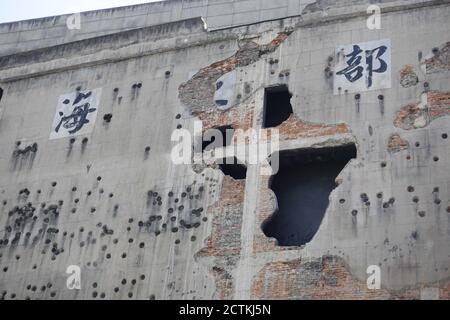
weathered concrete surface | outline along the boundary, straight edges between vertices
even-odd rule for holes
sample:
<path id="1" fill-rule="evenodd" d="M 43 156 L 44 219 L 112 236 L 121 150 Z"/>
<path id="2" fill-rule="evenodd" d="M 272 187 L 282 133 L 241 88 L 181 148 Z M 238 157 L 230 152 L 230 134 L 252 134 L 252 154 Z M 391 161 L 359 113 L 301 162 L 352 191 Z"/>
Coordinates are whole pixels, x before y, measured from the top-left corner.
<path id="1" fill-rule="evenodd" d="M 450 78 L 447 65 L 450 6 L 447 1 L 379 1 L 383 10 L 381 30 L 369 30 L 366 26 L 366 1 L 320 1 L 307 7 L 312 1 L 271 1 L 275 7 L 261 9 L 270 2 L 263 0 L 257 17 L 243 10 L 242 21 L 233 20 L 239 12 L 230 13 L 232 21 L 215 26 L 253 24 L 209 32 L 199 18 L 181 20 L 179 15 L 166 19 L 162 10 L 160 22 L 177 21 L 152 27 L 126 15 L 156 7 L 180 13 L 180 5 L 199 4 L 190 17 L 202 16 L 196 10 L 209 10 L 206 19 L 210 28 L 212 14 L 214 1 L 176 1 L 88 13 L 82 17 L 98 17 L 90 36 L 71 37 L 66 31 L 42 44 L 43 49 L 0 58 L 0 83 L 3 93 L 0 103 L 0 271 L 0 293 L 4 298 L 113 299 L 301 298 L 414 299 L 425 298 L 436 292 L 439 299 L 449 299 L 450 236 L 449 99 Z M 276 209 L 277 200 L 269 186 L 270 177 L 260 175 L 262 164 L 248 164 L 246 180 L 235 181 L 210 165 L 194 172 L 192 165 L 176 165 L 171 162 L 171 133 L 179 127 L 193 131 L 194 120 L 202 119 L 204 129 L 229 125 L 236 129 L 262 128 L 264 88 L 285 83 L 292 94 L 293 115 L 280 126 L 280 150 L 337 146 L 355 143 L 359 152 L 337 177 L 338 187 L 330 194 L 330 203 L 319 230 L 312 241 L 301 247 L 281 247 L 262 233 L 261 226 Z M 392 44 L 392 88 L 351 94 L 333 95 L 330 61 L 336 46 L 388 38 Z M 48 140 L 59 97 L 78 89 L 103 89 L 95 129 L 85 136 Z M 36 49 L 36 43 L 17 40 L 15 31 L 29 37 L 33 24 L 43 26 L 41 37 L 45 37 L 54 24 L 64 25 L 64 16 L 40 20 L 0 25 L 0 30 L 12 39 L 3 52 Z M 215 81 L 227 71 L 236 71 L 236 105 L 224 112 L 217 110 L 213 100 Z M 67 290 L 65 270 L 70 265 L 81 266 L 81 290 Z M 366 268 L 373 264 L 381 267 L 381 290 L 368 290 Z M 233 8 L 244 8 L 250 1 L 233 1 Z M 113 18 L 121 13 L 122 25 L 114 25 Z M 274 12 L 267 19 L 263 10 Z M 294 15 L 288 8 L 295 5 Z"/>

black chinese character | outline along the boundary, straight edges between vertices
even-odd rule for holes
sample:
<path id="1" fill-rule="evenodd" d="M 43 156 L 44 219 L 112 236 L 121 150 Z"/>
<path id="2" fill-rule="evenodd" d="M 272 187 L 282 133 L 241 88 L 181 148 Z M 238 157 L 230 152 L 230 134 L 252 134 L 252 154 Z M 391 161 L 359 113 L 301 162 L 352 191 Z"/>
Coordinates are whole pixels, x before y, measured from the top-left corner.
<path id="1" fill-rule="evenodd" d="M 362 57 L 360 56 L 359 56 L 362 52 L 361 48 L 357 45 L 353 45 L 353 51 L 349 54 L 344 56 L 349 58 L 347 61 L 348 66 L 342 70 L 336 73 L 338 75 L 344 75 L 347 79 L 348 81 L 353 82 L 354 82 L 362 77 L 364 68 L 360 65 Z"/>
<path id="2" fill-rule="evenodd" d="M 387 69 L 387 63 L 383 60 L 380 57 L 386 52 L 387 48 L 386 46 L 381 46 L 372 50 L 367 50 L 365 51 L 366 55 L 367 73 L 368 72 L 367 82 L 367 86 L 369 89 L 372 85 L 372 76 L 373 72 L 380 73 L 384 73 Z M 375 58 L 376 60 L 377 58 L 380 63 L 380 67 L 374 71 L 373 66 L 373 62 L 374 58 L 373 57 L 375 52 L 377 52 Z"/>
<path id="3" fill-rule="evenodd" d="M 65 129 L 68 129 L 68 134 L 73 134 L 79 131 L 85 124 L 90 122 L 87 118 L 88 114 L 97 110 L 94 108 L 90 108 L 90 104 L 88 103 L 83 104 L 75 106 L 75 105 L 80 103 L 84 99 L 86 99 L 91 96 L 92 92 L 89 92 L 85 94 L 81 93 L 78 93 L 72 105 L 74 107 L 72 112 L 70 115 L 64 116 L 63 112 L 59 112 L 61 119 L 55 130 L 57 133 L 62 125 Z M 70 100 L 67 99 L 62 102 L 65 104 L 69 104 Z"/>

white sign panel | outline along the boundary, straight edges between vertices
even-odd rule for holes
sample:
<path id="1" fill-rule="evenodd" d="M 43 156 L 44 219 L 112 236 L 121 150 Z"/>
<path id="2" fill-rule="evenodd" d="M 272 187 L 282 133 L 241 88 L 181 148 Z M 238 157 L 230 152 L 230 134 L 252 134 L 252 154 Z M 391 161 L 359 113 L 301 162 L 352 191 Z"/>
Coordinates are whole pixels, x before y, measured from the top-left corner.
<path id="1" fill-rule="evenodd" d="M 236 71 L 231 71 L 221 76 L 216 82 L 216 90 L 214 96 L 214 101 L 218 109 L 223 111 L 228 109 L 232 107 L 235 103 L 235 95 L 236 75 Z"/>
<path id="2" fill-rule="evenodd" d="M 357 43 L 338 47 L 335 52 L 336 60 L 334 76 L 334 94 L 340 94 L 346 92 L 359 92 L 371 90 L 391 88 L 391 44 L 389 39 L 383 40 L 379 40 L 361 43 Z"/>
<path id="3" fill-rule="evenodd" d="M 101 88 L 84 91 L 79 91 L 63 95 L 60 96 L 58 102 L 50 136 L 50 139 L 56 139 L 90 133 L 93 129 L 100 104 L 101 92 Z"/>

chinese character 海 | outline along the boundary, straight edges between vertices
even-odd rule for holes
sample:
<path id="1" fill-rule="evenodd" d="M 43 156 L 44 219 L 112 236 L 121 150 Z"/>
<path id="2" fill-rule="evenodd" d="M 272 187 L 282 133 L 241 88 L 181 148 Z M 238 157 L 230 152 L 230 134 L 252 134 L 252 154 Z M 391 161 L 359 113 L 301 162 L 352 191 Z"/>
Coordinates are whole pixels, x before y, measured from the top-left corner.
<path id="1" fill-rule="evenodd" d="M 72 103 L 73 109 L 72 113 L 66 116 L 65 116 L 63 112 L 58 112 L 61 117 L 60 121 L 56 127 L 55 130 L 57 133 L 62 125 L 65 129 L 67 129 L 69 134 L 73 134 L 79 131 L 85 124 L 90 122 L 87 118 L 88 114 L 96 111 L 96 108 L 90 108 L 90 102 L 83 103 L 83 101 L 91 96 L 92 92 L 89 92 L 85 94 L 78 92 L 76 97 Z M 63 101 L 63 104 L 69 104 L 71 100 L 67 99 Z"/>

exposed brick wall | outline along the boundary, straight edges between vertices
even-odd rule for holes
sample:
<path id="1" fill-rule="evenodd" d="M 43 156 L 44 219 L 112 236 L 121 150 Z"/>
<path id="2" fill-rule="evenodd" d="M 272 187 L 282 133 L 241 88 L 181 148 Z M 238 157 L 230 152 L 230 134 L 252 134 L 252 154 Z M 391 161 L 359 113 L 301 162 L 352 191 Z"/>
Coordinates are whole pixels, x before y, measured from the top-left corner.
<path id="1" fill-rule="evenodd" d="M 239 50 L 232 56 L 226 59 L 214 63 L 202 69 L 186 82 L 180 85 L 179 90 L 179 97 L 181 102 L 191 111 L 193 115 L 197 115 L 201 112 L 210 112 L 217 109 L 213 99 L 215 91 L 215 82 L 223 75 L 234 70 L 238 67 L 243 67 L 251 64 L 259 60 L 261 56 L 273 52 L 288 36 L 292 32 L 288 31 L 279 33 L 270 43 L 264 45 L 260 45 L 252 41 L 241 41 L 239 45 Z"/>
<path id="2" fill-rule="evenodd" d="M 435 52 L 433 57 L 428 59 L 424 61 L 424 63 L 426 67 L 426 72 L 427 74 L 446 71 L 450 71 L 450 42 L 448 42 L 445 44 L 439 49 Z"/>
<path id="3" fill-rule="evenodd" d="M 350 131 L 347 125 L 342 123 L 333 125 L 324 124 L 320 123 L 312 123 L 300 120 L 294 114 L 290 114 L 292 115 L 278 127 L 281 140 L 291 140 L 295 139 L 304 138 L 326 136 L 341 134 L 350 132 Z"/>
<path id="4" fill-rule="evenodd" d="M 399 134 L 392 134 L 389 139 L 388 141 L 387 148 L 388 152 L 393 153 L 400 152 L 398 151 L 409 149 L 409 143 L 408 141 L 401 138 Z"/>
<path id="5" fill-rule="evenodd" d="M 417 85 L 418 81 L 418 77 L 414 70 L 414 67 L 411 65 L 405 65 L 400 71 L 400 84 L 405 88 Z"/>
<path id="6" fill-rule="evenodd" d="M 450 115 L 450 92 L 443 92 L 431 91 L 427 93 L 427 106 L 423 106 L 421 107 L 419 103 L 411 103 L 401 108 L 401 109 L 396 115 L 393 122 L 395 126 L 407 130 L 425 127 L 431 123 L 434 120 L 440 117 Z"/>
<path id="7" fill-rule="evenodd" d="M 279 261 L 266 264 L 253 279 L 251 290 L 251 298 L 256 299 L 420 299 L 420 288 L 414 288 L 398 291 L 388 291 L 382 288 L 378 290 L 371 290 L 367 289 L 366 283 L 356 279 L 351 275 L 345 262 L 342 258 L 334 256 L 324 256 L 320 259 L 316 259 L 309 261 L 303 261 L 299 259 L 287 261 Z M 440 286 L 440 299 L 449 299 L 450 281 L 445 284 Z"/>
<path id="8" fill-rule="evenodd" d="M 234 282 L 232 275 L 232 271 L 235 267 L 238 260 L 241 249 L 241 233 L 243 206 L 245 187 L 245 180 L 235 180 L 228 176 L 224 176 L 223 180 L 221 193 L 218 202 L 208 209 L 208 216 L 212 218 L 212 230 L 211 234 L 206 241 L 206 246 L 196 254 L 196 258 L 201 259 L 207 257 L 212 257 L 214 262 L 211 271 L 215 279 L 216 287 L 215 299 L 231 299 L 233 294 Z"/>

